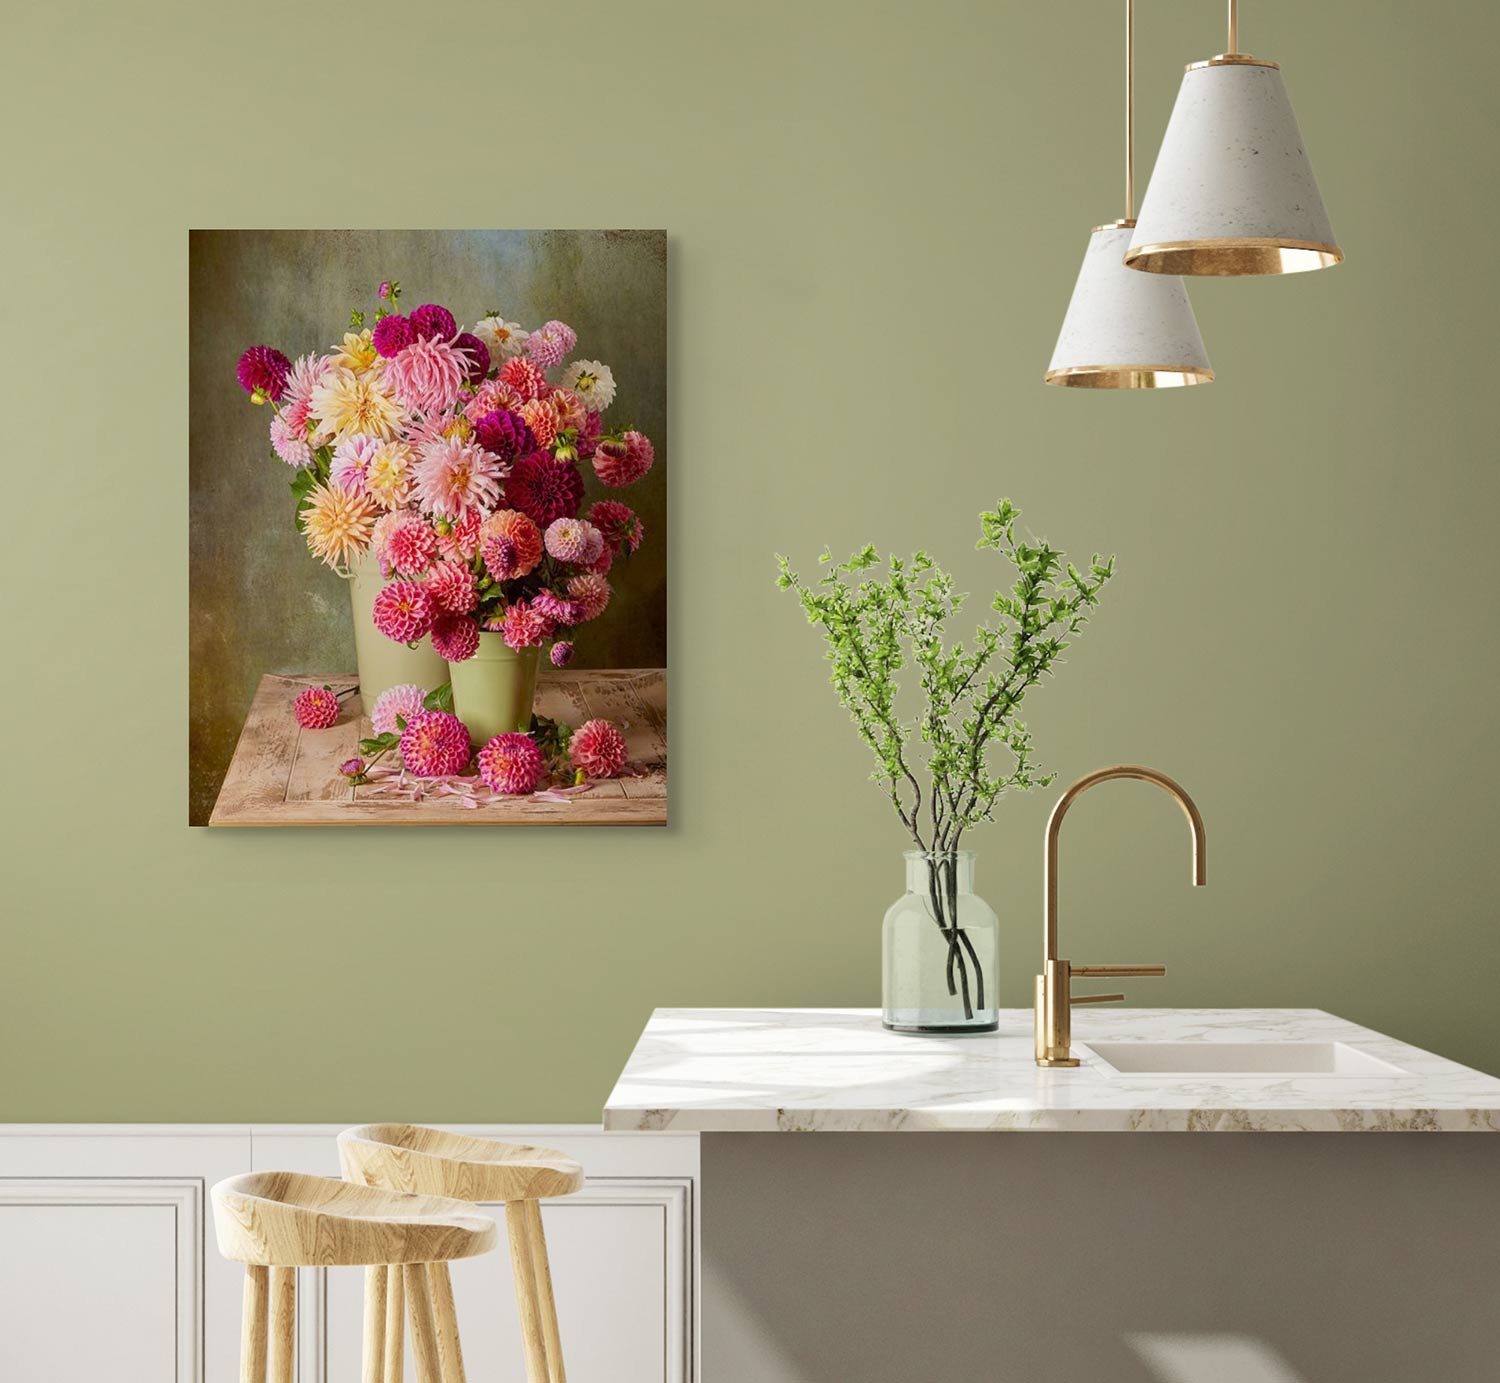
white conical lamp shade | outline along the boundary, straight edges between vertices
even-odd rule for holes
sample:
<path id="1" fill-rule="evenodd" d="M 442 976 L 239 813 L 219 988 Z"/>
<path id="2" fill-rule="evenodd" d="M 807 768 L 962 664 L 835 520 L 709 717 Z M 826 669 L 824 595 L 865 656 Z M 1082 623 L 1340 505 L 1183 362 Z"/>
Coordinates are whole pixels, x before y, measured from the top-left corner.
<path id="1" fill-rule="evenodd" d="M 1167 275 L 1268 275 L 1320 268 L 1339 263 L 1341 256 L 1277 65 L 1231 53 L 1187 68 L 1124 262 L 1132 269 Z"/>
<path id="2" fill-rule="evenodd" d="M 1210 382 L 1214 377 L 1184 285 L 1177 277 L 1134 273 L 1123 267 L 1122 258 L 1131 236 L 1129 224 L 1094 228 L 1045 380 L 1049 384 L 1097 388 L 1157 388 Z"/>

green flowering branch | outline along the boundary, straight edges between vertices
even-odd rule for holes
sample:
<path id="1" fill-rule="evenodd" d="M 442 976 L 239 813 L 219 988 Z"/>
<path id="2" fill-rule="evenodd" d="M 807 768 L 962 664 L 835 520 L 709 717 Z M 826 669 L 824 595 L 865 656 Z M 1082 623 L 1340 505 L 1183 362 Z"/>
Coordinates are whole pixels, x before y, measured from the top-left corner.
<path id="1" fill-rule="evenodd" d="M 779 556 L 778 586 L 795 591 L 809 622 L 823 631 L 834 690 L 877 760 L 874 772 L 916 847 L 929 857 L 930 907 L 949 940 L 949 993 L 963 992 L 965 1013 L 973 1016 L 967 973 L 972 966 L 976 983 L 973 1002 L 985 1007 L 978 957 L 957 923 L 956 859 L 964 831 L 987 819 L 1003 795 L 1054 781 L 1035 764 L 1031 733 L 1018 715 L 1027 692 L 1052 671 L 1071 640 L 1080 633 L 1113 571 L 1114 558 L 1093 557 L 1086 574 L 1067 562 L 1062 551 L 1015 535 L 1019 511 L 1006 499 L 995 510 L 981 513 L 978 548 L 998 551 L 1017 573 L 1009 589 L 996 593 L 990 608 L 998 618 L 979 622 L 969 642 L 951 641 L 947 629 L 967 599 L 926 552 L 884 562 L 870 545 L 838 564 L 826 549 L 818 560 L 830 569 L 810 586 Z M 909 665 L 915 670 L 924 702 L 920 715 L 904 719 L 898 709 L 900 674 Z M 990 754 L 996 748 L 1006 751 L 1008 763 L 992 768 Z"/>

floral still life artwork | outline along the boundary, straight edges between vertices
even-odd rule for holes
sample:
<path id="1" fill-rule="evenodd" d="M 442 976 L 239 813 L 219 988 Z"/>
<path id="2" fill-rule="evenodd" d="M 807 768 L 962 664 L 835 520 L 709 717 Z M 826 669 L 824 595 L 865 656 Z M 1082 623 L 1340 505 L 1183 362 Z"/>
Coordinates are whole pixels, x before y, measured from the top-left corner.
<path id="1" fill-rule="evenodd" d="M 427 232 L 429 255 L 409 255 L 415 233 L 195 232 L 194 327 L 200 282 L 213 295 L 218 262 L 240 258 L 224 236 L 302 237 L 290 250 L 337 248 L 353 236 L 360 260 L 382 264 L 338 318 L 289 332 L 286 291 L 267 292 L 266 325 L 257 324 L 253 291 L 238 314 L 247 337 L 216 381 L 194 347 L 193 391 L 210 391 L 216 418 L 234 408 L 234 463 L 281 476 L 283 520 L 321 576 L 307 599 L 308 639 L 282 628 L 249 640 L 280 653 L 252 674 L 237 741 L 212 805 L 209 824 L 664 824 L 666 817 L 665 559 L 647 555 L 664 541 L 665 234 L 653 232 Z M 260 619 L 286 617 L 253 596 L 231 616 L 237 634 Z M 198 511 L 195 503 L 194 657 L 199 653 Z M 242 258 L 263 265 L 276 244 L 254 243 Z M 577 280 L 556 290 L 558 264 L 571 263 Z M 342 641 L 343 657 L 332 663 L 324 649 Z"/>

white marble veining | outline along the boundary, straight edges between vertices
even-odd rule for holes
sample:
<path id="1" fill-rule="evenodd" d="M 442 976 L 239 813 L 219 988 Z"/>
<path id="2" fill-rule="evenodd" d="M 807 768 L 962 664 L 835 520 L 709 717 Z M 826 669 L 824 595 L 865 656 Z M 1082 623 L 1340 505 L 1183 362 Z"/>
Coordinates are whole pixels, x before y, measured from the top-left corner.
<path id="1" fill-rule="evenodd" d="M 1500 1080 L 1320 1011 L 1301 1009 L 1075 1009 L 1072 1028 L 1079 1068 L 1043 1070 L 1034 1065 L 1031 1010 L 1001 1010 L 998 1033 L 963 1037 L 910 1037 L 884 1030 L 877 1009 L 662 1009 L 653 1014 L 604 1109 L 607 1130 L 766 1131 L 1357 1131 L 1500 1132 Z M 1399 1075 L 1117 1073 L 1088 1049 L 1090 1042 L 1257 1043 L 1342 1043 L 1399 1069 Z"/>

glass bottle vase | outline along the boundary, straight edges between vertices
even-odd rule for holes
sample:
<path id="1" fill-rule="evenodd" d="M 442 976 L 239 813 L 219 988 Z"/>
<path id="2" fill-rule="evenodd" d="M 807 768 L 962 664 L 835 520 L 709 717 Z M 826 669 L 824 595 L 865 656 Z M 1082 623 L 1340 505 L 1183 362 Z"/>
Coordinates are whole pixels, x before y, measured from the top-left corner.
<path id="1" fill-rule="evenodd" d="M 906 851 L 906 891 L 886 912 L 883 925 L 883 1026 L 896 1032 L 945 1034 L 995 1031 L 997 1025 L 998 918 L 986 902 L 973 891 L 975 855 L 972 851 L 936 853 Z"/>

